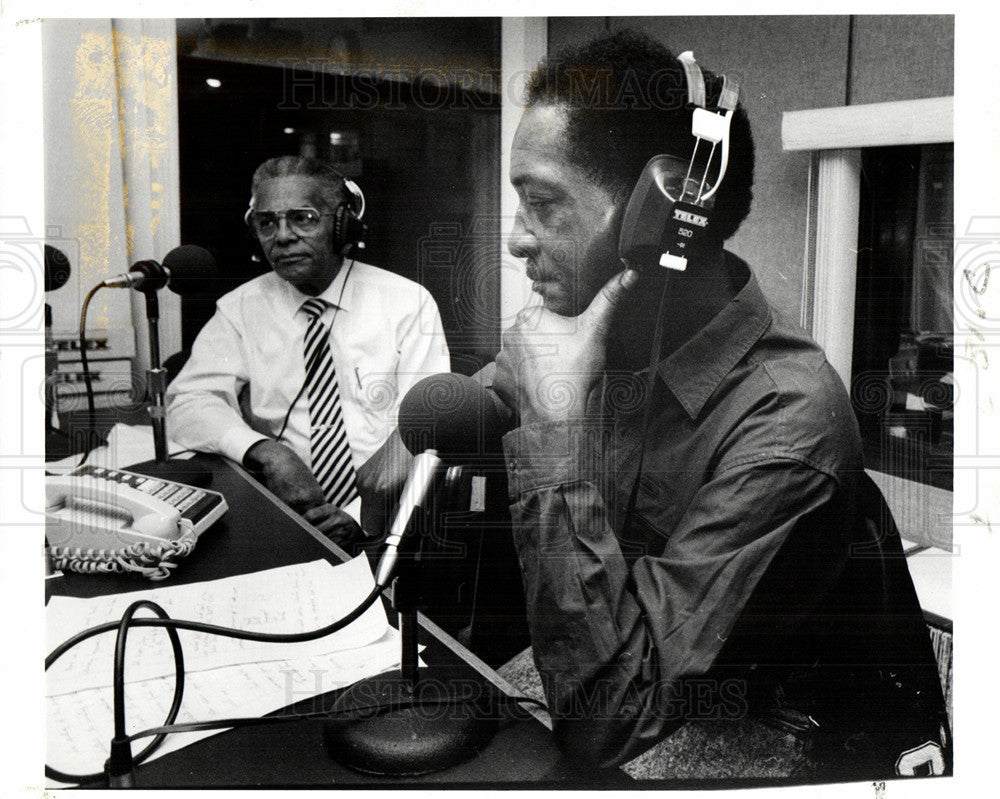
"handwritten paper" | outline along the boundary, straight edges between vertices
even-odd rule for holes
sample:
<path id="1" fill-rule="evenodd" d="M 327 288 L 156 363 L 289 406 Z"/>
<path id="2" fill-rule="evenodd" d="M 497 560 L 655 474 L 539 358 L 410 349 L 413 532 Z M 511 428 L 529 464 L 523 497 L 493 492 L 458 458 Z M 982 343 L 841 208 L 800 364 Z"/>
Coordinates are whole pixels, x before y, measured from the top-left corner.
<path id="1" fill-rule="evenodd" d="M 101 623 L 119 620 L 128 605 L 142 598 L 158 603 L 171 617 L 254 631 L 293 633 L 318 629 L 341 617 L 356 607 L 375 585 L 366 557 L 360 556 L 336 567 L 323 560 L 205 582 L 89 599 L 53 597 L 45 608 L 49 651 L 78 632 Z M 46 693 L 48 697 L 112 684 L 115 632 L 94 637 L 74 647 L 54 664 L 47 674 Z M 251 642 L 180 630 L 187 674 L 225 666 L 282 660 L 289 656 L 289 644 Z M 126 680 L 132 682 L 173 674 L 174 661 L 167 633 L 157 628 L 133 628 L 128 634 Z M 321 655 L 363 646 L 381 638 L 388 626 L 383 607 L 377 601 L 361 618 L 337 633 L 320 639 L 295 645 L 296 656 Z M 142 611 L 139 616 L 152 616 L 150 612 Z"/>
<path id="2" fill-rule="evenodd" d="M 315 641 L 292 644 L 262 644 L 181 631 L 186 679 L 183 703 L 177 722 L 263 715 L 285 706 L 399 666 L 399 633 L 388 625 L 382 604 L 378 602 L 346 629 Z M 129 594 L 89 599 L 54 597 L 45 609 L 48 634 L 52 648 L 88 626 L 118 619 L 129 604 L 143 597 L 159 603 L 172 617 L 269 632 L 297 632 L 319 628 L 348 613 L 367 595 L 375 584 L 366 558 L 362 556 L 336 567 L 323 560 L 187 586 L 173 586 Z M 107 633 L 80 644 L 53 665 L 47 676 L 47 763 L 65 773 L 82 774 L 101 772 L 113 731 L 112 697 L 114 633 Z M 164 630 L 137 628 L 129 632 L 126 668 L 126 715 L 129 734 L 162 724 L 174 694 L 173 653 Z M 154 756 L 158 757 L 216 732 L 171 734 Z M 137 741 L 132 751 L 139 752 L 148 741 Z"/>
<path id="3" fill-rule="evenodd" d="M 245 664 L 196 673 L 186 679 L 183 703 L 176 722 L 260 716 L 304 699 L 346 686 L 358 680 L 398 667 L 400 656 L 400 634 L 388 626 L 383 637 L 366 646 L 329 655 L 317 655 L 259 664 Z M 46 762 L 60 771 L 71 774 L 90 774 L 102 771 L 113 735 L 112 688 L 97 688 L 51 697 L 46 701 L 47 743 Z M 172 700 L 174 686 L 172 676 L 128 684 L 124 693 L 128 734 L 162 725 Z M 220 731 L 170 734 L 150 760 L 174 751 Z M 133 753 L 137 754 L 151 739 L 145 738 L 134 742 Z"/>

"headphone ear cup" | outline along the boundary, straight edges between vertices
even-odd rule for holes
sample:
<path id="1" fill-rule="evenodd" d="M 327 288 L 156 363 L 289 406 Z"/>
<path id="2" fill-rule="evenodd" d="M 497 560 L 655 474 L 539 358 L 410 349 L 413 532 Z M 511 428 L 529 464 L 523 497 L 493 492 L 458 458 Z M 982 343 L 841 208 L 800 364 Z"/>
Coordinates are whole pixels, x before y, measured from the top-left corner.
<path id="1" fill-rule="evenodd" d="M 365 240 L 367 233 L 367 226 L 354 212 L 347 203 L 341 203 L 336 209 L 334 217 L 334 249 L 338 251 L 348 244 L 355 245 Z"/>

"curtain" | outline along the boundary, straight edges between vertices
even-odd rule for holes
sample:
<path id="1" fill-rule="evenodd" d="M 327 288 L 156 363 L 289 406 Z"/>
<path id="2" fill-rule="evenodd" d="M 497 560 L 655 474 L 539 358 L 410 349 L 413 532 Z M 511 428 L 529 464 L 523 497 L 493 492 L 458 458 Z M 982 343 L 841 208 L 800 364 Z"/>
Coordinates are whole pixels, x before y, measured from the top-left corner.
<path id="1" fill-rule="evenodd" d="M 46 20 L 43 27 L 43 56 L 46 213 L 47 234 L 59 246 L 66 249 L 73 269 L 71 284 L 75 290 L 50 294 L 57 334 L 73 330 L 85 292 L 105 278 L 126 272 L 137 260 L 159 260 L 180 243 L 176 47 L 174 20 L 102 19 Z M 134 357 L 135 370 L 142 376 L 150 363 L 144 297 L 136 292 L 104 289 L 93 300 L 87 326 L 93 338 L 107 337 L 101 357 Z M 180 298 L 168 291 L 160 291 L 160 348 L 166 357 L 180 348 Z"/>

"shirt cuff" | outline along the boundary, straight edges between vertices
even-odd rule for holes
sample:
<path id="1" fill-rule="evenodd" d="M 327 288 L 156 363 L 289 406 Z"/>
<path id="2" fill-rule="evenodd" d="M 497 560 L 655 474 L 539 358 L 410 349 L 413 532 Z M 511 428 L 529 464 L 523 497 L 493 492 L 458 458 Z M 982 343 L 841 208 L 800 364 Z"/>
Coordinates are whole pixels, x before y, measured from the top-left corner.
<path id="1" fill-rule="evenodd" d="M 267 436 L 248 427 L 242 428 L 237 427 L 226 432 L 219 438 L 219 450 L 222 455 L 242 465 L 245 454 L 252 445 L 263 440 L 268 440 Z"/>
<path id="2" fill-rule="evenodd" d="M 515 499 L 523 492 L 583 481 L 599 484 L 607 478 L 604 453 L 610 449 L 612 426 L 601 420 L 582 419 L 569 421 L 534 423 L 517 428 L 504 435 L 502 440 L 506 462 L 510 498 Z"/>

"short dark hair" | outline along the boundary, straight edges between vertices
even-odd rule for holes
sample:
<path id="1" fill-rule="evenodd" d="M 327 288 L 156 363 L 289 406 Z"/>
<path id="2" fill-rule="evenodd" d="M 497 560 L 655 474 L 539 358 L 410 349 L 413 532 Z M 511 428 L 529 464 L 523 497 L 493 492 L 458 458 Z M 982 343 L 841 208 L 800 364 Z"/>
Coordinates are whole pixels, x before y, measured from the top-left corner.
<path id="1" fill-rule="evenodd" d="M 259 166 L 252 177 L 251 194 L 251 204 L 254 203 L 262 183 L 268 180 L 283 177 L 308 177 L 318 181 L 323 199 L 330 209 L 334 209 L 345 199 L 344 184 L 344 177 L 330 165 L 311 157 L 288 155 L 268 159 Z"/>
<path id="2" fill-rule="evenodd" d="M 569 139 L 565 145 L 568 158 L 606 188 L 627 198 L 648 160 L 659 153 L 671 154 L 688 161 L 695 143 L 690 131 L 693 108 L 687 104 L 687 84 L 683 66 L 667 48 L 645 35 L 624 29 L 580 46 L 562 50 L 542 61 L 527 84 L 527 106 L 561 105 L 567 109 Z M 752 195 L 754 150 L 749 121 L 742 106 L 738 106 L 731 120 L 730 151 L 726 175 L 716 197 L 712 228 L 722 241 L 732 235 L 749 212 Z M 714 108 L 722 89 L 723 79 L 704 69 L 708 108 Z M 720 153 L 714 157 L 709 181 L 715 178 Z M 707 155 L 709 149 L 703 143 L 698 153 Z"/>

